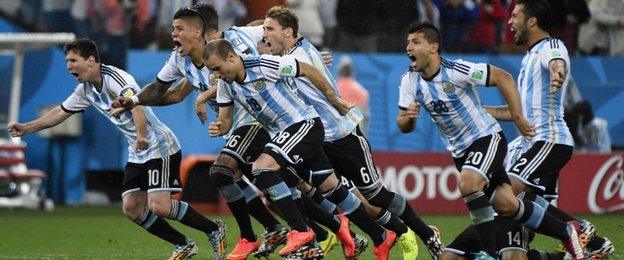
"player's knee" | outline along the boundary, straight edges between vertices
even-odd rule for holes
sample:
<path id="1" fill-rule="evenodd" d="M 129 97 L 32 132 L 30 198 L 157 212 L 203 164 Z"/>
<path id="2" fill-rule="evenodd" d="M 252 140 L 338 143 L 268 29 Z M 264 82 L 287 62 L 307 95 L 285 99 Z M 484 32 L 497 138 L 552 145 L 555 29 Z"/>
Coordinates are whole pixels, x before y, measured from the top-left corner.
<path id="1" fill-rule="evenodd" d="M 482 176 L 478 174 L 471 171 L 463 171 L 460 175 L 459 189 L 462 195 L 466 195 L 477 191 L 482 190 L 485 185 L 485 181 Z"/>
<path id="2" fill-rule="evenodd" d="M 518 250 L 506 250 L 508 251 L 503 251 L 501 256 L 501 260 L 524 260 L 528 259 L 528 258 L 525 252 Z"/>
<path id="3" fill-rule="evenodd" d="M 170 216 L 171 206 L 171 202 L 169 201 L 151 200 L 148 202 L 149 208 L 154 214 L 155 214 L 160 217 L 164 217 L 167 218 Z"/>
<path id="4" fill-rule="evenodd" d="M 145 208 L 143 207 L 145 206 L 140 203 L 129 201 L 124 201 L 122 207 L 122 209 L 123 215 L 132 220 L 136 218 L 141 215 Z"/>
<path id="5" fill-rule="evenodd" d="M 340 182 L 336 176 L 333 172 L 325 173 L 327 174 L 316 172 L 318 173 L 312 173 L 312 181 L 313 186 L 316 186 L 321 193 L 325 193 L 326 192 L 334 189 L 341 184 L 340 183 Z"/>
<path id="6" fill-rule="evenodd" d="M 209 170 L 210 176 L 213 181 L 217 186 L 223 183 L 225 183 L 229 184 L 234 182 L 234 174 L 233 170 L 229 166 L 215 163 L 211 166 Z"/>
<path id="7" fill-rule="evenodd" d="M 223 153 L 220 153 L 217 158 L 213 164 L 220 165 L 222 165 L 229 168 L 230 169 L 234 170 L 239 168 L 238 161 L 231 156 L 227 154 Z"/>
<path id="8" fill-rule="evenodd" d="M 508 217 L 512 217 L 517 211 L 518 205 L 519 207 L 518 202 L 516 198 L 512 196 L 511 197 L 500 194 L 497 193 L 493 202 L 493 206 L 497 213 L 503 216 Z"/>
<path id="9" fill-rule="evenodd" d="M 276 162 L 274 158 L 267 154 L 263 153 L 253 162 L 252 166 L 252 170 L 261 169 L 274 169 L 276 170 L 280 168 L 279 164 Z"/>

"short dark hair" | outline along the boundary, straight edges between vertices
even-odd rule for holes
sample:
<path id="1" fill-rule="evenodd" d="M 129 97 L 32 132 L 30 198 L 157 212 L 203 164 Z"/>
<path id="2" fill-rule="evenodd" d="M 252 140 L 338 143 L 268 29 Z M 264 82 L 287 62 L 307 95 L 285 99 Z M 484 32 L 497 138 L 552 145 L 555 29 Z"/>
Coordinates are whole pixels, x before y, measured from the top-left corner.
<path id="1" fill-rule="evenodd" d="M 415 23 L 410 24 L 408 28 L 408 32 L 409 34 L 418 33 L 423 33 L 426 40 L 430 43 L 436 43 L 440 46 L 438 49 L 438 55 L 439 53 L 440 55 L 442 46 L 441 45 L 441 34 L 439 30 L 432 24 L 427 22 L 422 23 L 418 22 L 413 22 Z"/>
<path id="2" fill-rule="evenodd" d="M 178 10 L 174 15 L 173 19 L 181 19 L 188 20 L 192 21 L 196 23 L 200 26 L 202 32 L 202 36 L 205 33 L 206 29 L 204 20 L 201 14 L 197 11 L 193 9 L 184 7 Z"/>
<path id="3" fill-rule="evenodd" d="M 230 42 L 224 39 L 214 39 L 216 40 L 212 40 L 207 43 L 204 49 L 203 55 L 203 59 L 207 60 L 208 59 L 213 55 L 217 55 L 221 58 L 225 60 L 228 56 L 229 53 L 235 53 L 235 51 L 233 47 Z"/>
<path id="4" fill-rule="evenodd" d="M 293 31 L 293 38 L 296 38 L 298 34 L 298 19 L 294 12 L 285 6 L 279 5 L 280 6 L 275 6 L 269 9 L 266 14 L 266 18 L 275 19 L 282 27 L 286 28 L 290 27 Z"/>
<path id="5" fill-rule="evenodd" d="M 201 16 L 203 18 L 205 31 L 218 30 L 219 23 L 219 19 L 218 14 L 214 6 L 204 3 L 198 3 L 200 4 L 196 4 L 191 8 L 197 11 Z"/>
<path id="6" fill-rule="evenodd" d="M 551 26 L 551 11 L 550 13 L 551 8 L 550 4 L 545 0 L 518 0 L 517 5 L 521 4 L 524 8 L 523 7 L 523 12 L 526 18 L 527 19 L 533 17 L 535 17 L 537 20 L 538 27 L 543 30 L 546 31 L 550 30 Z"/>
<path id="7" fill-rule="evenodd" d="M 69 51 L 74 52 L 85 59 L 87 59 L 91 56 L 93 56 L 96 62 L 100 62 L 99 52 L 97 46 L 95 42 L 89 39 L 85 38 L 81 38 L 65 44 L 63 49 L 66 56 Z"/>

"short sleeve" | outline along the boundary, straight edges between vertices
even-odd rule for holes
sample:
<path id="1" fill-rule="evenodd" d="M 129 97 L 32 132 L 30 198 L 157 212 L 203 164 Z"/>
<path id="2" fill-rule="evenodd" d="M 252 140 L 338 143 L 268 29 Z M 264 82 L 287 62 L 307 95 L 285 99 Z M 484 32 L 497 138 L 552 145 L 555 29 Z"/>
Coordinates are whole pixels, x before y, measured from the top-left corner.
<path id="1" fill-rule="evenodd" d="M 88 100 L 86 96 L 84 85 L 80 83 L 76 88 L 72 94 L 64 101 L 62 102 L 61 107 L 65 112 L 72 113 L 76 113 L 83 112 L 85 108 L 87 108 L 91 105 Z"/>
<path id="2" fill-rule="evenodd" d="M 544 43 L 544 47 L 540 49 L 539 55 L 542 67 L 547 68 L 550 62 L 555 59 L 560 59 L 566 62 L 569 67 L 570 62 L 569 61 L 569 57 L 567 49 L 563 43 L 564 42 L 554 38 L 548 39 L 548 43 Z"/>
<path id="3" fill-rule="evenodd" d="M 175 49 L 171 54 L 169 58 L 161 69 L 157 75 L 157 80 L 161 81 L 161 82 L 170 84 L 177 80 L 178 79 L 183 76 L 182 72 L 179 69 L 176 60 L 177 54 Z"/>
<path id="4" fill-rule="evenodd" d="M 408 108 L 412 103 L 417 102 L 416 91 L 416 85 L 411 79 L 410 72 L 403 73 L 399 87 L 399 100 L 398 104 L 399 108 L 403 110 Z"/>
<path id="5" fill-rule="evenodd" d="M 280 61 L 279 64 L 279 72 L 281 77 L 297 77 L 299 74 L 299 64 L 297 60 L 293 56 L 285 55 L 287 56 L 282 56 Z"/>
<path id="6" fill-rule="evenodd" d="M 291 56 L 285 56 L 261 55 L 259 59 L 254 59 L 245 61 L 247 69 L 253 72 L 247 74 L 256 74 L 255 77 L 261 77 L 267 80 L 275 82 L 284 77 L 297 77 L 299 73 L 299 66 L 297 60 Z M 256 75 L 259 73 L 260 75 Z"/>
<path id="7" fill-rule="evenodd" d="M 223 80 L 219 80 L 217 84 L 217 96 L 216 100 L 218 104 L 219 107 L 231 106 L 233 103 L 233 96 L 232 98 L 230 91 L 226 88 L 230 87 Z"/>
<path id="8" fill-rule="evenodd" d="M 106 76 L 108 92 L 109 90 L 114 96 L 118 96 L 131 97 L 137 94 L 140 90 L 139 86 L 131 75 L 123 71 L 118 70 Z"/>
<path id="9" fill-rule="evenodd" d="M 490 69 L 489 64 L 483 63 L 474 63 L 462 60 L 456 60 L 453 67 L 454 73 L 458 82 L 465 83 L 472 85 L 478 85 L 485 86 L 489 85 Z"/>

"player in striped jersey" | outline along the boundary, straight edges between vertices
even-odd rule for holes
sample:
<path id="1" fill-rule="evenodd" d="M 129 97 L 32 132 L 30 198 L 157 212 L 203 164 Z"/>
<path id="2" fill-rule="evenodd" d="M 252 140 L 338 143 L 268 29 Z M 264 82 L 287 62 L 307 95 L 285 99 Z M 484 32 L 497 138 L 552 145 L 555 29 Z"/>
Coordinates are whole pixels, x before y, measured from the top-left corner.
<path id="1" fill-rule="evenodd" d="M 217 12 L 209 5 L 196 5 L 193 9 L 185 8 L 181 9 L 174 15 L 172 37 L 176 46 L 169 59 L 158 75 L 156 81 L 150 84 L 137 95 L 134 100 L 119 98 L 116 106 L 131 107 L 138 104 L 147 105 L 161 105 L 179 102 L 188 96 L 193 88 L 201 92 L 208 92 L 215 91 L 216 78 L 211 79 L 210 70 L 203 65 L 202 54 L 207 38 L 226 36 L 230 40 L 237 43 L 237 50 L 242 54 L 252 56 L 257 55 L 257 50 L 250 43 L 261 39 L 262 28 L 242 27 L 233 29 L 223 33 L 217 30 L 218 22 Z M 280 241 L 285 240 L 286 231 L 265 207 L 255 190 L 239 177 L 244 173 L 251 179 L 251 162 L 259 155 L 264 144 L 270 140 L 270 135 L 244 110 L 235 105 L 234 114 L 236 124 L 229 135 L 225 146 L 210 169 L 211 178 L 223 196 L 237 221 L 241 234 L 237 244 L 232 252 L 228 255 L 228 259 L 244 259 L 261 245 L 253 231 L 247 210 L 248 206 L 256 218 L 267 228 L 268 234 Z M 174 88 L 170 89 L 171 84 L 180 78 L 184 80 Z M 215 105 L 214 98 L 208 104 Z"/>
<path id="2" fill-rule="evenodd" d="M 380 224 L 393 231 L 399 236 L 398 240 L 403 247 L 403 253 L 404 259 L 415 259 L 418 253 L 418 248 L 414 231 L 409 230 L 396 216 L 400 216 L 403 221 L 419 234 L 421 238 L 430 249 L 432 257 L 437 258 L 441 252 L 443 245 L 437 230 L 425 224 L 409 205 L 404 197 L 385 189 L 382 184 L 373 161 L 368 140 L 362 135 L 357 126 L 363 116 L 358 109 L 352 109 L 346 116 L 341 116 L 338 112 L 322 93 L 306 78 L 297 77 L 287 79 L 294 86 L 305 103 L 314 107 L 322 121 L 325 129 L 325 142 L 324 149 L 337 174 L 352 181 L 362 194 L 360 198 L 373 218 Z M 322 55 L 310 42 L 303 38 L 297 36 L 298 20 L 295 14 L 287 8 L 282 6 L 277 6 L 270 9 L 267 13 L 264 24 L 265 38 L 270 45 L 271 52 L 275 54 L 292 56 L 300 62 L 308 63 L 320 71 L 336 92 L 336 83 L 332 75 L 322 61 Z M 386 209 L 392 210 L 394 214 L 389 213 Z M 369 201 L 376 206 L 368 205 Z"/>
<path id="3" fill-rule="evenodd" d="M 128 161 L 124 174 L 122 200 L 123 214 L 151 233 L 175 245 L 171 259 L 186 259 L 198 252 L 195 243 L 169 225 L 163 218 L 169 218 L 206 233 L 217 245 L 222 246 L 225 242 L 225 224 L 221 221 L 211 221 L 203 217 L 185 202 L 171 199 L 171 193 L 182 191 L 178 177 L 181 158 L 181 149 L 176 137 L 167 126 L 160 122 L 151 109 L 138 107 L 114 117 L 107 114 L 111 108 L 112 101 L 119 96 L 131 97 L 140 90 L 133 77 L 124 71 L 112 66 L 101 64 L 95 43 L 87 39 L 80 39 L 66 44 L 64 48 L 68 70 L 80 83 L 71 95 L 60 105 L 38 119 L 24 124 L 14 123 L 9 124 L 9 130 L 13 136 L 19 136 L 57 125 L 75 113 L 81 112 L 91 106 L 107 117 L 122 133 L 128 141 Z"/>
<path id="4" fill-rule="evenodd" d="M 226 133 L 231 126 L 231 106 L 234 102 L 242 104 L 266 129 L 279 132 L 265 148 L 263 152 L 253 164 L 253 169 L 259 186 L 263 181 L 257 178 L 262 175 L 277 174 L 288 166 L 301 164 L 310 170 L 308 176 L 299 176 L 319 189 L 329 201 L 339 206 L 352 221 L 370 235 L 376 247 L 374 251 L 379 259 L 386 259 L 396 237 L 394 232 L 385 230 L 371 219 L 366 213 L 358 198 L 340 185 L 327 158 L 319 144 L 323 141 L 324 135 L 323 125 L 314 109 L 303 102 L 284 81 L 285 77 L 306 76 L 322 91 L 341 114 L 345 115 L 352 106 L 338 97 L 320 72 L 310 65 L 297 62 L 294 58 L 263 55 L 258 59 L 243 60 L 234 52 L 230 43 L 223 40 L 216 40 L 208 43 L 204 53 L 204 63 L 216 72 L 223 81 L 220 81 L 217 99 L 221 105 L 218 120 L 212 123 L 209 132 L 214 136 Z M 307 231 L 301 215 L 294 212 L 294 207 L 288 210 L 293 213 L 288 221 L 295 230 L 293 239 L 298 238 L 303 241 L 311 241 L 314 235 L 311 231 Z"/>
<path id="5" fill-rule="evenodd" d="M 512 78 L 507 72 L 487 64 L 477 64 L 460 60 L 454 61 L 446 60 L 440 56 L 440 33 L 432 24 L 410 24 L 406 52 L 412 62 L 410 68 L 402 77 L 400 86 L 398 126 L 401 131 L 406 133 L 414 130 L 421 106 L 429 113 L 447 142 L 447 149 L 451 152 L 457 167 L 460 172 L 459 189 L 469 210 L 471 219 L 479 236 L 480 248 L 492 257 L 496 255 L 496 234 L 493 230 L 494 209 L 501 215 L 514 218 L 528 227 L 547 235 L 555 237 L 565 242 L 567 250 L 576 257 L 584 257 L 578 236 L 578 223 L 565 223 L 546 213 L 544 208 L 534 202 L 517 199 L 513 194 L 508 177 L 503 167 L 503 162 L 506 152 L 506 141 L 499 125 L 483 108 L 475 88 L 478 85 L 496 85 L 508 104 L 515 123 L 522 134 L 530 138 L 535 134 L 532 126 L 521 113 L 521 105 L 519 96 Z"/>
<path id="6" fill-rule="evenodd" d="M 529 140 L 520 137 L 512 143 L 519 143 L 519 156 L 509 167 L 513 190 L 517 194 L 525 192 L 524 198 L 532 200 L 546 208 L 548 212 L 563 221 L 580 221 L 574 217 L 553 206 L 548 201 L 557 198 L 557 180 L 560 171 L 571 158 L 574 144 L 571 134 L 564 120 L 563 102 L 570 76 L 570 61 L 566 47 L 562 41 L 551 37 L 548 33 L 550 26 L 550 5 L 545 0 L 521 0 L 515 5 L 508 23 L 514 35 L 515 44 L 527 47 L 527 52 L 523 58 L 520 73 L 518 77 L 518 87 L 523 105 L 523 115 L 535 124 L 536 136 Z M 582 221 L 582 231 L 583 244 L 587 245 L 592 256 L 605 257 L 613 253 L 612 243 L 607 239 L 593 235 L 596 229 L 587 221 Z M 510 114 L 508 106 L 489 108 L 487 109 L 498 120 L 510 120 Z"/>

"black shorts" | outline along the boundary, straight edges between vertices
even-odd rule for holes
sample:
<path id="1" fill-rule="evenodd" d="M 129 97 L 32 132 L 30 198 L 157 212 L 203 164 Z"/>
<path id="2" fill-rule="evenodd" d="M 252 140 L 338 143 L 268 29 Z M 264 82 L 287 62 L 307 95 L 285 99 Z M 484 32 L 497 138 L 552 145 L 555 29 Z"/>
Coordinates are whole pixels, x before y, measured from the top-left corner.
<path id="1" fill-rule="evenodd" d="M 510 168 L 509 174 L 516 177 L 528 186 L 533 187 L 537 194 L 542 195 L 548 199 L 553 199 L 557 197 L 557 189 L 556 189 L 558 177 L 561 170 L 571 158 L 573 153 L 573 147 L 571 146 L 542 141 L 537 141 L 531 147 L 516 160 Z"/>
<path id="2" fill-rule="evenodd" d="M 130 193 L 138 191 L 156 192 L 161 191 L 166 191 L 176 193 L 181 191 L 181 184 L 179 178 L 181 158 L 181 151 L 175 152 L 175 154 L 161 158 L 148 160 L 148 161 L 142 164 L 137 164 L 128 162 L 125 167 L 124 176 L 122 187 L 122 197 Z"/>
<path id="3" fill-rule="evenodd" d="M 307 169 L 313 173 L 332 172 L 332 166 L 329 161 L 323 150 L 324 128 L 320 118 L 316 118 L 303 121 L 293 124 L 277 134 L 264 148 L 263 152 L 272 156 L 284 168 L 294 165 L 300 165 Z M 310 176 L 298 176 L 308 183 L 313 183 L 311 179 L 313 174 L 307 174 Z"/>
<path id="4" fill-rule="evenodd" d="M 355 133 L 352 133 L 338 140 L 325 142 L 324 150 L 334 168 L 336 174 L 349 180 L 354 184 L 366 199 L 372 198 L 380 191 L 383 186 L 382 181 L 373 160 L 371 149 L 367 139 L 363 135 L 358 128 Z"/>
<path id="5" fill-rule="evenodd" d="M 486 195 L 489 197 L 493 194 L 497 187 L 505 183 L 510 184 L 509 178 L 504 168 L 504 162 L 507 151 L 507 143 L 503 132 L 498 133 L 482 137 L 473 142 L 465 151 L 465 154 L 460 158 L 454 158 L 455 165 L 460 172 L 465 168 L 476 172 L 479 174 L 486 180 L 487 184 L 484 190 Z"/>
<path id="6" fill-rule="evenodd" d="M 251 178 L 251 168 L 252 164 L 262 152 L 265 146 L 271 139 L 267 131 L 259 124 L 255 124 L 251 125 L 245 125 L 235 129 L 230 136 L 221 152 L 235 158 L 239 164 L 241 171 L 245 174 L 247 178 Z"/>
<path id="7" fill-rule="evenodd" d="M 496 238 L 497 250 L 500 256 L 506 251 L 513 250 L 519 250 L 527 253 L 529 243 L 532 237 L 529 230 L 513 219 L 497 216 L 494 220 L 496 228 L 495 232 L 497 233 Z M 474 254 L 481 251 L 475 227 L 471 225 L 460 233 L 445 249 L 445 251 L 450 252 L 456 255 L 462 256 L 468 259 L 474 259 Z"/>

